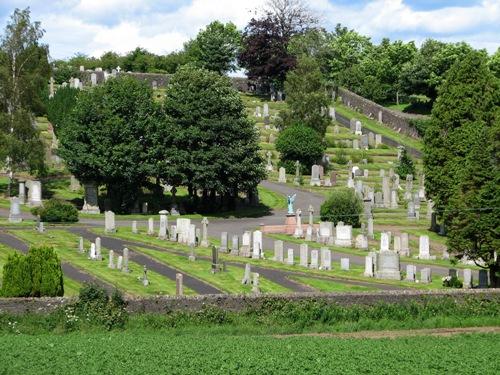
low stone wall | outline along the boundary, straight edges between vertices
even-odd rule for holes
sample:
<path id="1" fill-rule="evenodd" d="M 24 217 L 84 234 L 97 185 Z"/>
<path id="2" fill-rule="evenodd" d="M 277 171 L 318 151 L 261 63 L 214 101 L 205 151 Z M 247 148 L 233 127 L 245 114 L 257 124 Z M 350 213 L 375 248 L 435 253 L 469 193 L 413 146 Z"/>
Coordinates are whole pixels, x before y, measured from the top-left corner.
<path id="1" fill-rule="evenodd" d="M 366 116 L 380 122 L 398 132 L 415 138 L 419 138 L 417 130 L 410 124 L 410 120 L 413 119 L 425 118 L 427 116 L 407 114 L 400 112 L 393 111 L 358 95 L 344 88 L 338 88 L 337 94 L 341 97 L 343 104 L 350 107 L 358 110 Z"/>
<path id="2" fill-rule="evenodd" d="M 253 295 L 210 295 L 177 297 L 173 296 L 162 296 L 147 298 L 139 298 L 127 299 L 127 310 L 131 313 L 166 313 L 174 311 L 199 311 L 205 306 L 216 306 L 229 311 L 240 311 L 261 306 L 264 301 L 275 300 L 300 301 L 323 300 L 344 306 L 357 305 L 373 305 L 381 302 L 390 303 L 400 303 L 410 301 L 422 301 L 432 299 L 440 299 L 444 297 L 451 297 L 458 301 L 474 296 L 490 300 L 500 298 L 500 289 L 474 289 L 470 290 L 454 289 L 452 290 L 423 291 L 413 290 L 405 290 L 350 293 L 308 293 Z M 0 300 L 0 313 L 20 314 L 29 313 L 48 313 L 76 300 L 72 298 L 5 298 Z"/>

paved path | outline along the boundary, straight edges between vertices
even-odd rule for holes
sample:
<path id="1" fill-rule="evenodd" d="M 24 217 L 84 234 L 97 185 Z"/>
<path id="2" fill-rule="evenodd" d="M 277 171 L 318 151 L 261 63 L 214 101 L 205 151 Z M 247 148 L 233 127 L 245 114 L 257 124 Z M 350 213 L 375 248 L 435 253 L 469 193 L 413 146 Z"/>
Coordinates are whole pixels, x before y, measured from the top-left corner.
<path id="1" fill-rule="evenodd" d="M 147 266 L 148 269 L 160 274 L 172 280 L 176 280 L 176 274 L 182 271 L 177 270 L 162 263 L 156 261 L 149 257 L 135 251 L 129 249 L 129 258 L 135 262 Z M 185 286 L 200 294 L 222 294 L 223 292 L 209 284 L 202 281 L 189 275 L 184 274 L 183 282 Z M 101 240 L 102 246 L 112 250 L 119 255 L 122 255 L 123 248 L 133 244 L 133 242 L 112 237 L 100 236 Z M 97 235 L 84 228 L 78 227 L 74 227 L 67 229 L 72 233 L 82 237 L 94 242 Z M 136 243 L 140 246 L 146 246 L 142 244 Z"/>
<path id="2" fill-rule="evenodd" d="M 116 288 L 102 280 L 97 278 L 66 262 L 62 262 L 61 267 L 63 272 L 65 276 L 82 284 L 85 283 L 91 283 L 96 284 L 104 288 L 109 292 L 111 292 Z M 25 242 L 14 236 L 10 234 L 0 231 L 0 243 L 19 251 L 23 253 L 28 253 L 29 246 Z"/>

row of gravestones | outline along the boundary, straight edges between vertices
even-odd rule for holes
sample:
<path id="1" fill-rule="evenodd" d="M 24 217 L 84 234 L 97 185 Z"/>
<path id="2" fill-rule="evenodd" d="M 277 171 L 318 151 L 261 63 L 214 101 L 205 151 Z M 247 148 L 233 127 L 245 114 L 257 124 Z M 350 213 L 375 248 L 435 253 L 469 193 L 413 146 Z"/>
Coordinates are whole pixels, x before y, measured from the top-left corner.
<path id="1" fill-rule="evenodd" d="M 28 181 L 19 183 L 19 192 L 18 197 L 12 197 L 10 200 L 10 205 L 9 216 L 8 221 L 12 223 L 17 223 L 22 221 L 21 210 L 20 206 L 27 203 L 31 207 L 36 207 L 42 205 L 42 185 L 40 181 L 36 181 L 28 180 Z"/>

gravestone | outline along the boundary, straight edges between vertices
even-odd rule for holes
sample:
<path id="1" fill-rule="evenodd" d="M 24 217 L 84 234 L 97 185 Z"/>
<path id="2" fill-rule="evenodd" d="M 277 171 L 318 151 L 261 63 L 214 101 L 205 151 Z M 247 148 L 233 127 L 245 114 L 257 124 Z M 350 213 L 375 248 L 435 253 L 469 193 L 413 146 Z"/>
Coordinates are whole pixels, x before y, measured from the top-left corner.
<path id="1" fill-rule="evenodd" d="M 380 251 L 377 255 L 376 265 L 377 264 L 375 275 L 376 278 L 381 279 L 401 280 L 399 254 L 391 251 Z"/>
<path id="2" fill-rule="evenodd" d="M 262 232 L 259 230 L 253 232 L 253 247 L 252 258 L 254 259 L 258 259 L 263 258 L 263 249 Z"/>
<path id="3" fill-rule="evenodd" d="M 114 212 L 110 211 L 105 211 L 105 233 L 112 233 L 116 232 L 115 220 L 115 216 Z"/>
<path id="4" fill-rule="evenodd" d="M 20 204 L 23 204 L 24 206 L 26 199 L 26 187 L 24 182 L 19 182 L 19 191 L 18 193 Z"/>
<path id="5" fill-rule="evenodd" d="M 42 204 L 42 186 L 40 181 L 31 181 L 31 183 L 28 194 L 29 201 L 29 205 L 30 207 L 34 207 L 41 206 Z"/>
<path id="6" fill-rule="evenodd" d="M 196 236 L 197 229 L 195 225 L 194 224 L 190 224 L 188 230 L 187 245 L 190 246 L 196 246 L 197 244 L 197 234 Z"/>
<path id="7" fill-rule="evenodd" d="M 259 283 L 259 277 L 260 277 L 259 273 L 253 273 L 252 288 L 252 293 L 257 294 L 261 293 L 260 292 Z"/>
<path id="8" fill-rule="evenodd" d="M 362 234 L 358 234 L 355 239 L 355 248 L 364 250 L 368 249 L 368 240 L 366 236 Z"/>
<path id="9" fill-rule="evenodd" d="M 247 231 L 245 231 L 242 237 L 242 245 L 240 251 L 240 256 L 246 257 L 250 257 L 251 243 L 251 232 Z"/>
<path id="10" fill-rule="evenodd" d="M 123 256 L 119 255 L 121 256 L 118 256 L 117 261 L 116 269 L 121 270 L 122 270 L 123 264 Z"/>
<path id="11" fill-rule="evenodd" d="M 195 250 L 194 246 L 190 246 L 189 248 L 190 252 L 190 254 L 188 258 L 188 260 L 193 262 L 196 261 L 196 257 Z"/>
<path id="12" fill-rule="evenodd" d="M 267 158 L 267 162 L 266 169 L 268 172 L 272 172 L 274 169 L 271 159 L 272 155 L 273 154 L 269 151 L 268 150 L 266 154 Z"/>
<path id="13" fill-rule="evenodd" d="M 352 243 L 352 226 L 350 225 L 346 225 L 345 226 L 343 222 L 338 222 L 336 228 L 336 233 L 335 244 L 336 246 L 347 247 L 351 247 Z"/>
<path id="14" fill-rule="evenodd" d="M 167 239 L 168 218 L 168 212 L 167 210 L 163 210 L 159 212 L 160 217 L 160 221 L 158 237 L 159 239 L 163 240 Z"/>
<path id="15" fill-rule="evenodd" d="M 283 262 L 284 261 L 283 246 L 283 241 L 279 240 L 275 240 L 277 241 L 274 241 L 274 260 L 279 262 Z"/>
<path id="16" fill-rule="evenodd" d="M 432 281 L 431 274 L 431 269 L 429 268 L 423 268 L 422 270 L 421 268 L 420 278 L 420 282 L 423 283 L 429 283 Z"/>
<path id="17" fill-rule="evenodd" d="M 177 218 L 176 221 L 176 228 L 178 240 L 179 243 L 188 244 L 189 240 L 189 235 L 191 223 L 191 220 L 186 218 Z M 194 237 L 195 233 L 193 233 Z"/>
<path id="18" fill-rule="evenodd" d="M 336 120 L 336 115 L 335 108 L 333 107 L 329 107 L 329 116 L 332 120 Z"/>
<path id="19" fill-rule="evenodd" d="M 313 231 L 313 226 L 309 225 L 308 226 L 306 229 L 305 241 L 312 241 Z"/>
<path id="20" fill-rule="evenodd" d="M 331 186 L 335 186 L 337 181 L 337 173 L 336 171 L 332 171 L 330 174 L 330 180 Z"/>
<path id="21" fill-rule="evenodd" d="M 95 260 L 96 258 L 96 247 L 95 243 L 91 243 L 90 248 L 89 254 L 89 258 L 92 260 Z"/>
<path id="22" fill-rule="evenodd" d="M 262 117 L 261 109 L 260 106 L 256 106 L 256 108 L 254 112 L 254 116 L 257 117 Z"/>
<path id="23" fill-rule="evenodd" d="M 251 265 L 247 263 L 245 265 L 244 275 L 241 283 L 244 285 L 249 285 L 251 282 Z"/>
<path id="24" fill-rule="evenodd" d="M 321 248 L 320 255 L 320 262 L 321 260 L 320 269 L 323 270 L 331 270 L 331 251 L 327 248 Z"/>
<path id="25" fill-rule="evenodd" d="M 430 253 L 430 249 L 429 238 L 427 235 L 421 235 L 419 239 L 419 253 L 418 258 L 421 259 L 431 259 Z"/>
<path id="26" fill-rule="evenodd" d="M 239 236 L 237 235 L 233 235 L 232 237 L 231 250 L 230 254 L 236 256 L 239 254 Z"/>
<path id="27" fill-rule="evenodd" d="M 359 150 L 359 143 L 358 139 L 354 139 L 352 142 L 352 148 L 355 150 Z"/>
<path id="28" fill-rule="evenodd" d="M 201 222 L 202 226 L 200 247 L 207 247 L 209 246 L 208 235 L 208 226 L 209 222 L 207 217 L 204 217 Z M 226 234 L 226 242 L 225 251 L 223 252 L 227 252 L 228 244 L 227 245 L 228 240 L 227 233 Z M 222 247 L 222 241 L 221 243 L 221 249 Z"/>
<path id="29" fill-rule="evenodd" d="M 311 168 L 311 175 L 310 186 L 321 186 L 321 183 L 319 173 L 319 165 L 313 165 Z"/>
<path id="30" fill-rule="evenodd" d="M 380 251 L 389 251 L 390 249 L 390 243 L 389 234 L 386 232 L 382 232 L 381 234 L 380 247 Z"/>
<path id="31" fill-rule="evenodd" d="M 10 199 L 10 208 L 8 220 L 11 223 L 18 223 L 22 222 L 21 211 L 20 206 L 20 202 L 19 198 L 15 197 L 14 197 Z"/>
<path id="32" fill-rule="evenodd" d="M 181 296 L 184 294 L 183 291 L 183 274 L 179 273 L 176 273 L 176 294 L 177 296 Z"/>
<path id="33" fill-rule="evenodd" d="M 38 224 L 38 225 L 37 229 L 39 233 L 43 233 L 45 231 L 44 226 L 44 222 L 41 222 L 41 220 Z"/>
<path id="34" fill-rule="evenodd" d="M 300 244 L 300 256 L 299 265 L 304 267 L 308 267 L 308 244 Z"/>
<path id="35" fill-rule="evenodd" d="M 340 262 L 341 268 L 341 270 L 347 271 L 349 270 L 350 262 L 349 258 L 341 258 Z"/>
<path id="36" fill-rule="evenodd" d="M 390 208 L 391 204 L 391 194 L 389 182 L 389 178 L 390 177 L 384 176 L 382 182 L 382 190 L 384 206 L 386 208 Z"/>
<path id="37" fill-rule="evenodd" d="M 112 250 L 110 250 L 108 254 L 108 268 L 113 269 L 117 268 L 114 262 L 114 251 Z"/>
<path id="38" fill-rule="evenodd" d="M 284 167 L 280 167 L 279 170 L 279 175 L 278 182 L 281 183 L 286 183 L 286 171 Z"/>
<path id="39" fill-rule="evenodd" d="M 408 203 L 407 212 L 407 218 L 410 219 L 416 219 L 416 213 L 414 203 L 413 201 L 409 201 Z"/>
<path id="40" fill-rule="evenodd" d="M 212 250 L 211 252 L 212 256 L 211 271 L 213 273 L 217 273 L 221 271 L 221 266 L 219 262 L 219 252 L 216 246 L 212 246 Z"/>
<path id="41" fill-rule="evenodd" d="M 333 223 L 331 222 L 320 222 L 319 232 L 320 240 L 321 243 L 326 243 L 329 237 L 330 238 L 333 234 Z"/>
<path id="42" fill-rule="evenodd" d="M 375 148 L 382 144 L 382 135 L 380 134 L 375 134 Z"/>
<path id="43" fill-rule="evenodd" d="M 269 107 L 268 103 L 264 103 L 263 108 L 263 116 L 265 117 L 269 117 Z"/>
<path id="44" fill-rule="evenodd" d="M 368 135 L 368 143 L 369 147 L 375 147 L 375 136 L 373 132 L 369 132 Z"/>
<path id="45" fill-rule="evenodd" d="M 294 251 L 291 247 L 287 252 L 287 259 L 286 263 L 289 265 L 294 265 Z"/>
<path id="46" fill-rule="evenodd" d="M 221 232 L 220 248 L 219 249 L 221 252 L 226 253 L 228 249 L 228 233 L 226 232 Z"/>
<path id="47" fill-rule="evenodd" d="M 407 265 L 406 268 L 406 276 L 405 281 L 415 282 L 416 280 L 416 275 L 417 269 L 416 271 L 416 266 L 412 265 Z"/>
<path id="48" fill-rule="evenodd" d="M 99 214 L 100 212 L 98 202 L 98 192 L 95 183 L 91 182 L 85 182 L 84 185 L 84 204 L 81 211 L 82 213 L 93 214 Z"/>
<path id="49" fill-rule="evenodd" d="M 302 210 L 298 209 L 296 211 L 296 224 L 294 233 L 294 237 L 297 238 L 302 238 L 303 236 L 303 232 L 301 218 L 301 211 Z"/>
<path id="50" fill-rule="evenodd" d="M 464 275 L 463 288 L 471 288 L 473 287 L 473 283 L 472 270 L 470 269 L 464 269 L 463 271 Z"/>
<path id="51" fill-rule="evenodd" d="M 317 250 L 311 250 L 311 259 L 310 268 L 313 269 L 318 269 L 319 267 L 319 251 Z"/>
<path id="52" fill-rule="evenodd" d="M 370 216 L 367 221 L 367 225 L 368 235 L 367 235 L 369 239 L 374 239 L 374 226 L 373 217 Z"/>
<path id="53" fill-rule="evenodd" d="M 147 269 L 146 265 L 144 265 L 143 270 L 142 283 L 144 287 L 145 285 L 145 287 L 149 285 L 149 280 L 147 276 Z"/>
<path id="54" fill-rule="evenodd" d="M 374 277 L 375 267 L 376 257 L 376 253 L 372 252 L 371 252 L 366 256 L 365 257 L 365 265 L 364 276 L 367 277 Z"/>
<path id="55" fill-rule="evenodd" d="M 177 242 L 177 229 L 176 225 L 171 225 L 170 231 L 169 234 L 170 235 L 169 240 L 173 242 Z"/>
<path id="56" fill-rule="evenodd" d="M 97 84 L 97 75 L 95 73 L 91 73 L 90 77 L 91 79 L 91 86 L 96 86 Z"/>
<path id="57" fill-rule="evenodd" d="M 397 235 L 394 236 L 393 245 L 393 251 L 397 252 L 397 253 L 401 254 L 401 237 Z"/>
<path id="58" fill-rule="evenodd" d="M 148 230 L 147 234 L 150 235 L 154 235 L 154 218 L 149 218 L 148 221 Z"/>
<path id="59" fill-rule="evenodd" d="M 390 205 L 391 209 L 397 209 L 398 207 L 398 200 L 397 191 L 394 189 L 392 189 L 391 192 L 391 201 Z"/>
<path id="60" fill-rule="evenodd" d="M 80 190 L 81 187 L 79 182 L 74 175 L 71 175 L 70 180 L 70 190 L 73 192 Z"/>
<path id="61" fill-rule="evenodd" d="M 448 276 L 453 277 L 458 277 L 458 273 L 456 269 L 449 269 L 448 272 Z"/>
<path id="62" fill-rule="evenodd" d="M 80 253 L 84 253 L 85 249 L 84 251 L 84 242 L 83 237 L 79 237 L 78 252 Z"/>
<path id="63" fill-rule="evenodd" d="M 482 289 L 487 288 L 488 288 L 488 271 L 484 269 L 480 269 L 479 272 L 479 283 L 478 287 Z"/>
<path id="64" fill-rule="evenodd" d="M 125 273 L 130 273 L 128 264 L 129 262 L 129 250 L 128 248 L 124 248 L 123 251 L 123 266 L 121 270 Z"/>
<path id="65" fill-rule="evenodd" d="M 95 260 L 101 261 L 102 260 L 101 243 L 101 239 L 100 237 L 96 237 L 95 242 Z"/>
<path id="66" fill-rule="evenodd" d="M 408 257 L 410 256 L 409 241 L 409 237 L 408 233 L 401 233 L 401 247 L 400 254 Z"/>

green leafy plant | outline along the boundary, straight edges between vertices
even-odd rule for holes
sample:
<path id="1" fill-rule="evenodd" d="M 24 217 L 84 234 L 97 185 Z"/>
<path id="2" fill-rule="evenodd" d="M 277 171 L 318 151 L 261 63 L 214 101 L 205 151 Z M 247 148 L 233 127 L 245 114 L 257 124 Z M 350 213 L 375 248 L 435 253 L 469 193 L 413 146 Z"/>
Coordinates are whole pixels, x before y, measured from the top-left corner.
<path id="1" fill-rule="evenodd" d="M 45 203 L 44 206 L 36 207 L 32 209 L 32 214 L 40 216 L 40 220 L 44 222 L 78 222 L 78 212 L 76 208 L 70 203 L 55 199 L 51 199 Z"/>
<path id="2" fill-rule="evenodd" d="M 320 213 L 322 221 L 330 221 L 337 224 L 340 221 L 353 226 L 354 227 L 360 227 L 360 216 L 363 210 L 363 204 L 360 199 L 356 194 L 353 189 L 340 189 L 334 191 L 328 199 L 321 205 Z"/>

